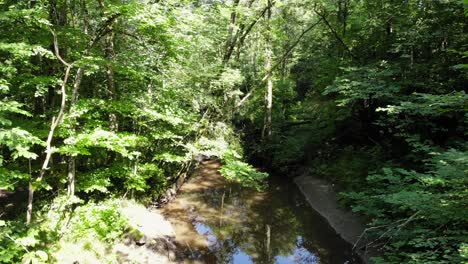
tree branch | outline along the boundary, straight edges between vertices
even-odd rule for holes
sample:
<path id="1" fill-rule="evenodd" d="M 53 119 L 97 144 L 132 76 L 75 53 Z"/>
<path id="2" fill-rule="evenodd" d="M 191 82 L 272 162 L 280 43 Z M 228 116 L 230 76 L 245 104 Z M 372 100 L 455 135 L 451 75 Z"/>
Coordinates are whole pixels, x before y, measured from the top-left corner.
<path id="1" fill-rule="evenodd" d="M 334 36 L 346 50 L 353 59 L 357 59 L 357 58 L 353 53 L 349 47 L 338 34 L 334 29 L 326 18 L 325 15 L 321 14 L 321 13 L 314 9 L 314 11 L 325 23 Z"/>
<path id="2" fill-rule="evenodd" d="M 283 62 L 294 48 L 298 45 L 305 34 L 306 34 L 319 24 L 321 20 L 318 21 L 310 26 L 305 30 L 301 33 L 294 43 L 288 48 L 279 61 L 271 68 L 270 72 L 267 73 L 262 80 L 263 81 L 267 80 L 270 76 L 273 71 Z"/>
<path id="3" fill-rule="evenodd" d="M 70 73 L 70 71 L 73 66 L 73 64 L 66 62 L 61 56 L 59 52 L 59 47 L 57 37 L 55 32 L 51 28 L 50 30 L 53 36 L 54 48 L 55 54 L 59 61 L 66 66 L 65 74 L 61 86 L 61 94 L 62 96 L 60 109 L 58 115 L 53 117 L 46 142 L 46 156 L 43 163 L 40 171 L 39 176 L 36 180 L 36 182 L 40 182 L 44 177 L 49 165 L 52 154 L 52 142 L 55 131 L 58 126 L 62 122 L 66 107 L 66 102 L 67 96 L 66 91 L 66 87 Z M 28 196 L 28 201 L 26 219 L 26 224 L 29 224 L 32 218 L 33 202 L 34 193 L 36 186 L 34 186 L 32 177 L 30 178 Z"/>
<path id="4" fill-rule="evenodd" d="M 271 75 L 274 70 L 284 61 L 293 50 L 300 42 L 303 37 L 314 28 L 321 22 L 321 19 L 315 23 L 311 25 L 307 28 L 298 36 L 294 42 L 286 51 L 282 56 L 280 60 L 276 62 L 270 70 L 262 79 L 261 81 L 263 82 L 267 80 Z M 246 102 L 248 98 L 252 95 L 254 89 L 250 90 L 244 97 L 236 104 L 236 108 L 240 107 L 240 106 Z"/>
<path id="5" fill-rule="evenodd" d="M 243 29 L 245 28 L 245 24 L 241 24 L 240 26 L 241 30 L 238 30 L 236 34 L 233 38 L 231 44 L 226 50 L 226 53 L 223 59 L 223 64 L 227 64 L 229 61 L 235 48 L 236 44 L 240 44 L 238 46 L 239 49 L 242 46 L 247 36 L 260 19 L 265 16 L 266 12 L 275 4 L 275 1 L 273 1 L 268 5 L 257 15 L 256 19 L 252 21 L 246 29 L 244 32 Z M 253 4 L 254 0 L 248 4 L 250 5 Z"/>

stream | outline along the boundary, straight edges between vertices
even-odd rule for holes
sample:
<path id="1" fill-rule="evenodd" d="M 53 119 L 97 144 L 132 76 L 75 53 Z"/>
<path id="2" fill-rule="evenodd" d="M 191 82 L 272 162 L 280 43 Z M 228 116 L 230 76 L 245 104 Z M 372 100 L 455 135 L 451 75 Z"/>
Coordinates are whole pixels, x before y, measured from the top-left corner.
<path id="1" fill-rule="evenodd" d="M 214 161 L 209 161 L 203 163 L 191 178 L 182 187 L 176 199 L 160 210 L 162 214 L 166 216 L 175 228 L 177 244 L 181 245 L 184 263 L 276 263 L 280 264 L 295 263 L 360 263 L 352 253 L 351 246 L 342 239 L 317 212 L 312 209 L 294 183 L 286 177 L 270 177 L 269 187 L 262 192 L 233 183 L 229 183 L 218 173 L 219 163 Z"/>

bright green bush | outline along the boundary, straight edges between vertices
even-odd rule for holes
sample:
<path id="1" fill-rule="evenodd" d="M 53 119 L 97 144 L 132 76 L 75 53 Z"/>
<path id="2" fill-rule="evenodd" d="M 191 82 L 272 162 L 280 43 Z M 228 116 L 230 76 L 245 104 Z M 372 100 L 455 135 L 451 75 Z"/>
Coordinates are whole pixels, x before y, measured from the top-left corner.
<path id="1" fill-rule="evenodd" d="M 127 227 L 127 220 L 121 213 L 119 209 L 119 200 L 108 200 L 98 203 L 89 203 L 76 209 L 70 221 L 69 230 L 69 239 L 76 240 L 84 238 L 96 238 L 110 243 L 121 237 L 124 233 Z"/>
<path id="2" fill-rule="evenodd" d="M 260 172 L 255 168 L 251 165 L 240 160 L 239 158 L 232 154 L 224 155 L 223 164 L 220 170 L 221 175 L 227 179 L 233 181 L 241 183 L 243 186 L 257 188 L 255 189 L 260 190 L 264 188 L 266 183 L 265 181 L 268 176 L 268 173 Z"/>

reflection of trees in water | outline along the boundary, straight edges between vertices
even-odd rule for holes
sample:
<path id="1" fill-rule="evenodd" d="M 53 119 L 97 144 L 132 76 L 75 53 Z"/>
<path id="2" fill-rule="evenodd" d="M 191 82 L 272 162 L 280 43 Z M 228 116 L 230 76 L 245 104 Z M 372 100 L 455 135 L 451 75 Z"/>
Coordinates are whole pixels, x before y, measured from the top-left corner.
<path id="1" fill-rule="evenodd" d="M 228 239 L 224 240 L 217 240 L 215 244 L 210 246 L 210 250 L 213 252 L 215 257 L 216 257 L 217 263 L 230 263 L 233 261 L 233 257 L 237 250 L 238 245 L 236 244 L 234 240 Z"/>
<path id="2" fill-rule="evenodd" d="M 251 231 L 254 236 L 254 243 L 249 244 L 245 252 L 252 256 L 255 263 L 274 263 L 274 257 L 279 255 L 286 256 L 291 255 L 296 247 L 296 240 L 298 233 L 298 224 L 297 220 L 292 213 L 290 209 L 282 207 L 277 207 L 271 208 L 263 207 L 265 217 L 258 219 L 252 219 L 252 223 L 254 224 L 254 230 Z"/>
<path id="3" fill-rule="evenodd" d="M 190 201 L 194 201 L 200 212 L 200 222 L 207 226 L 214 237 L 210 241 L 210 250 L 216 258 L 216 263 L 232 263 L 236 257 L 240 257 L 240 251 L 248 255 L 253 262 L 264 264 L 274 263 L 276 255 L 286 257 L 294 255 L 294 261 L 301 263 L 314 263 L 319 259 L 324 262 L 337 263 L 346 261 L 342 253 L 343 249 L 350 248 L 330 228 L 324 219 L 312 210 L 295 187 L 290 184 L 282 184 L 272 188 L 270 192 L 260 193 L 252 189 L 248 189 L 235 185 L 209 189 L 190 197 Z"/>
<path id="4" fill-rule="evenodd" d="M 299 233 L 300 225 L 293 211 L 283 197 L 278 197 L 270 193 L 260 194 L 253 190 L 249 189 L 241 188 L 237 186 L 233 186 L 222 189 L 214 189 L 204 192 L 200 197 L 202 201 L 212 208 L 219 207 L 219 213 L 218 217 L 208 217 L 204 223 L 210 227 L 217 239 L 214 244 L 210 245 L 210 249 L 216 255 L 218 263 L 227 263 L 232 262 L 234 256 L 239 249 L 249 255 L 255 263 L 274 263 L 274 257 L 278 255 L 287 256 L 293 254 L 296 245 L 297 237 Z M 223 202 L 223 192 L 225 197 Z"/>

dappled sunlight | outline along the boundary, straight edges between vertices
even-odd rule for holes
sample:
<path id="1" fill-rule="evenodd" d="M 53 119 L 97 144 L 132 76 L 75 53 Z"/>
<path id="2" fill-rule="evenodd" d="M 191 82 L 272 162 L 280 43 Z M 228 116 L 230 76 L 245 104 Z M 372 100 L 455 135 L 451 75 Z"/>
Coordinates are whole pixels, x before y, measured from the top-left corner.
<path id="1" fill-rule="evenodd" d="M 166 220 L 159 214 L 151 211 L 141 205 L 131 201 L 124 200 L 121 206 L 121 210 L 123 214 L 128 220 L 128 224 L 132 227 L 136 229 L 148 238 L 158 238 L 166 236 L 174 236 L 175 234 L 173 229 L 169 222 Z"/>
<path id="2" fill-rule="evenodd" d="M 60 248 L 54 255 L 58 263 L 74 263 L 78 260 L 83 264 L 91 264 L 100 263 L 101 259 L 97 256 L 106 254 L 106 245 L 99 241 L 87 241 L 85 242 L 76 243 L 66 242 L 62 242 Z"/>

